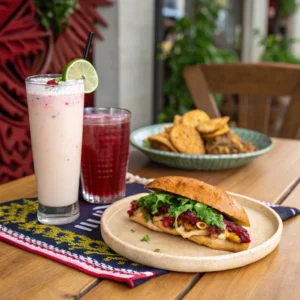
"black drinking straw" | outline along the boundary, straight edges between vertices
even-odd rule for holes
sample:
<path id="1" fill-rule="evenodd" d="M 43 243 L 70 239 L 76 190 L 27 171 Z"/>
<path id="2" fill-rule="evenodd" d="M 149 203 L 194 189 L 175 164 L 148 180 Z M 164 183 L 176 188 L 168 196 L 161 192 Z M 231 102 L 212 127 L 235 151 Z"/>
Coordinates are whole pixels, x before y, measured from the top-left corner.
<path id="1" fill-rule="evenodd" d="M 89 51 L 91 44 L 94 33 L 95 32 L 89 32 L 88 38 L 86 44 L 86 46 L 84 50 L 83 59 L 87 60 Z M 79 200 L 83 199 L 82 188 L 81 178 L 80 180 L 79 178 L 79 185 L 78 198 Z"/>
<path id="2" fill-rule="evenodd" d="M 83 59 L 87 59 L 88 57 L 88 55 L 91 44 L 94 33 L 95 32 L 89 32 L 89 34 L 86 44 L 85 51 L 84 49 Z"/>

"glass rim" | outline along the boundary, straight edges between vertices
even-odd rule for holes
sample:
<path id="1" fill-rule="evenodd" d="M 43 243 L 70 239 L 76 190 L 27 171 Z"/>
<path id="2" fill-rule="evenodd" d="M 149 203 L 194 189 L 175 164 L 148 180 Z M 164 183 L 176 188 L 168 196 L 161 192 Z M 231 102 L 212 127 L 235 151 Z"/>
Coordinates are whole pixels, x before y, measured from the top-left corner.
<path id="1" fill-rule="evenodd" d="M 33 85 L 47 85 L 47 82 L 44 82 L 32 81 L 32 79 L 37 78 L 47 78 L 51 79 L 52 78 L 54 79 L 58 77 L 62 77 L 62 74 L 39 74 L 41 75 L 36 75 L 28 76 L 25 80 L 26 83 L 29 83 Z M 75 85 L 79 83 L 84 83 L 84 79 L 83 78 L 81 79 L 77 79 L 66 81 L 65 80 L 63 85 L 57 85 L 60 86 L 70 86 Z"/>
<path id="2" fill-rule="evenodd" d="M 131 117 L 131 111 L 128 111 L 130 110 L 119 107 L 85 107 L 84 110 L 84 116 L 91 114 L 101 114 L 101 110 L 107 110 L 112 109 L 120 111 L 118 112 L 123 112 L 123 113 L 120 117 L 121 119 L 122 115 L 130 115 Z M 118 116 L 114 116 L 114 118 L 118 118 Z"/>

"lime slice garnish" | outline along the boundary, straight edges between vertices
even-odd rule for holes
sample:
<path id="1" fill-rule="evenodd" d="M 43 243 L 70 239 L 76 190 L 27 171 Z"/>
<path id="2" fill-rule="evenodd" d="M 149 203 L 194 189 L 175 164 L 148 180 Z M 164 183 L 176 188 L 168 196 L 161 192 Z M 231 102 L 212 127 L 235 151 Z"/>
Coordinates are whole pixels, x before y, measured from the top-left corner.
<path id="1" fill-rule="evenodd" d="M 84 78 L 84 92 L 87 93 L 91 93 L 95 91 L 98 85 L 98 76 L 96 71 L 93 65 L 88 61 L 84 59 L 77 58 L 69 62 L 64 68 L 62 72 L 62 77 L 63 81 L 71 80 L 75 80 L 79 79 Z"/>

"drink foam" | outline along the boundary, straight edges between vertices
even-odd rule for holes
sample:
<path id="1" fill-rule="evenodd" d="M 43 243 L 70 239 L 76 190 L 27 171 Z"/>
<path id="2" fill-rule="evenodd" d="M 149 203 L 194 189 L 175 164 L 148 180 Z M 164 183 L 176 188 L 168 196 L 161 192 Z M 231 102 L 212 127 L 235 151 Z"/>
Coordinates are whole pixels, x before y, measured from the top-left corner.
<path id="1" fill-rule="evenodd" d="M 55 85 L 47 85 L 48 81 L 53 79 L 56 77 L 46 76 L 42 76 L 40 77 L 31 77 L 26 80 L 26 89 L 27 93 L 33 94 L 46 95 L 44 96 L 52 95 L 50 96 L 68 95 L 75 94 L 84 93 L 84 81 L 82 80 L 74 80 L 62 81 Z"/>

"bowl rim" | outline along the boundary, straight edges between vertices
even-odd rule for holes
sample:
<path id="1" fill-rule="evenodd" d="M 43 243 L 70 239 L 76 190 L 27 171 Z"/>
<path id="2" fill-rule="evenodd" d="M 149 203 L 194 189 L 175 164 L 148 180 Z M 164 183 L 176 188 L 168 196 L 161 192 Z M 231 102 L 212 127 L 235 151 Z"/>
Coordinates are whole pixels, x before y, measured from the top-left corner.
<path id="1" fill-rule="evenodd" d="M 264 134 L 257 131 L 238 127 L 231 128 L 234 132 L 235 130 L 239 131 L 250 132 L 261 136 L 267 140 L 268 144 L 267 146 L 263 148 L 256 151 L 247 153 L 231 154 L 205 154 L 199 155 L 179 153 L 163 151 L 149 148 L 139 144 L 136 140 L 136 136 L 141 132 L 149 128 L 163 127 L 173 125 L 173 123 L 161 123 L 159 124 L 155 124 L 143 127 L 135 130 L 131 132 L 130 137 L 130 144 L 136 148 L 144 152 L 155 154 L 167 157 L 181 158 L 186 159 L 201 159 L 205 160 L 216 159 L 221 159 L 225 160 L 247 158 L 256 157 L 266 153 L 271 150 L 274 144 L 270 137 Z"/>

